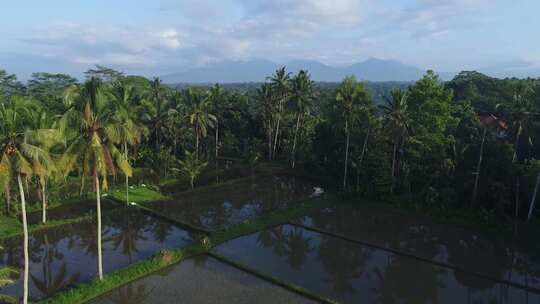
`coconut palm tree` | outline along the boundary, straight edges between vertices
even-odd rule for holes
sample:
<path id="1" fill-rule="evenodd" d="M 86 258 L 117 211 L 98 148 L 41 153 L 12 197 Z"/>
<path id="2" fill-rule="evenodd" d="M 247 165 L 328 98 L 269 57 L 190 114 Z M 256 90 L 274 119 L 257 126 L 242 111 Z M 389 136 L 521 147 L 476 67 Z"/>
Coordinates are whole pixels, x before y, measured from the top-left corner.
<path id="1" fill-rule="evenodd" d="M 48 201 L 47 185 L 50 181 L 58 176 L 57 160 L 51 151 L 60 149 L 57 148 L 63 148 L 65 144 L 65 138 L 63 132 L 57 125 L 55 117 L 48 112 L 43 106 L 38 106 L 38 102 L 33 100 L 33 104 L 28 123 L 32 130 L 38 130 L 39 136 L 30 136 L 31 139 L 41 138 L 40 142 L 32 143 L 38 145 L 47 152 L 53 161 L 47 166 L 43 166 L 43 170 L 39 172 L 38 179 L 40 197 L 42 202 L 42 222 L 44 225 L 47 221 L 47 213 L 46 213 Z M 34 133 L 36 131 L 29 131 L 30 133 Z"/>
<path id="2" fill-rule="evenodd" d="M 368 98 L 367 93 L 363 84 L 357 82 L 356 78 L 353 76 L 349 76 L 344 79 L 339 88 L 336 95 L 336 106 L 344 122 L 344 128 L 346 135 L 346 139 L 345 160 L 344 167 L 343 188 L 346 188 L 347 182 L 347 175 L 349 159 L 350 134 L 351 130 L 358 121 L 359 115 L 363 110 Z"/>
<path id="3" fill-rule="evenodd" d="M 257 88 L 257 99 L 262 103 L 265 123 L 267 129 L 268 143 L 268 160 L 272 160 L 272 147 L 273 123 L 276 109 L 274 104 L 275 100 L 274 91 L 273 93 L 272 85 L 268 83 L 264 83 L 259 90 Z"/>
<path id="4" fill-rule="evenodd" d="M 65 95 L 65 102 L 71 105 L 71 110 L 64 116 L 73 122 L 76 132 L 64 154 L 61 161 L 63 167 L 67 173 L 77 165 L 81 164 L 83 175 L 92 176 L 96 197 L 97 223 L 98 267 L 99 280 L 103 279 L 102 256 L 101 239 L 102 235 L 101 226 L 101 189 L 108 190 L 108 175 L 116 175 L 118 167 L 126 176 L 131 176 L 132 170 L 126 159 L 116 146 L 121 140 L 114 107 L 109 93 L 99 79 L 92 77 L 81 86 L 73 86 L 68 89 Z"/>
<path id="5" fill-rule="evenodd" d="M 38 130 L 30 131 L 26 129 L 27 120 L 30 116 L 32 109 L 32 104 L 26 99 L 22 97 L 12 97 L 8 103 L 0 104 L 0 182 L 9 183 L 15 177 L 17 181 L 19 191 L 21 206 L 21 212 L 23 225 L 24 257 L 24 284 L 23 303 L 28 303 L 29 250 L 28 252 L 28 228 L 26 212 L 26 199 L 23 184 L 23 177 L 29 177 L 44 174 L 45 168 L 52 165 L 47 151 L 32 143 L 46 142 L 46 136 Z"/>
<path id="6" fill-rule="evenodd" d="M 496 108 L 507 112 L 508 117 L 513 127 L 515 134 L 514 152 L 512 161 L 515 162 L 518 157 L 520 140 L 523 133 L 531 128 L 534 118 L 539 116 L 540 114 L 534 111 L 534 106 L 533 101 L 530 97 L 532 90 L 528 85 L 521 83 L 515 84 L 512 100 L 510 105 L 504 104 L 497 104 Z M 531 141 L 530 136 L 527 140 Z"/>
<path id="7" fill-rule="evenodd" d="M 196 143 L 195 157 L 198 161 L 199 157 L 199 144 L 201 139 L 206 137 L 208 129 L 214 127 L 217 120 L 216 116 L 212 114 L 208 113 L 209 105 L 209 99 L 200 92 L 190 88 L 186 92 L 186 100 L 188 103 L 189 110 L 188 117 L 189 124 L 193 127 Z"/>
<path id="8" fill-rule="evenodd" d="M 194 154 L 189 152 L 190 151 L 185 151 L 185 160 L 179 160 L 180 168 L 173 168 L 177 171 L 186 176 L 190 179 L 190 183 L 191 189 L 194 189 L 195 182 L 196 178 L 200 175 L 208 163 L 198 160 Z"/>
<path id="9" fill-rule="evenodd" d="M 124 156 L 127 162 L 129 162 L 129 155 L 128 157 L 129 146 L 134 146 L 140 143 L 142 135 L 145 133 L 145 128 L 139 122 L 138 114 L 140 111 L 140 107 L 136 102 L 137 97 L 132 86 L 123 84 L 119 82 L 114 84 L 112 91 L 113 101 L 116 109 L 114 121 L 117 125 L 116 127 L 122 148 L 124 152 Z M 126 204 L 129 204 L 129 178 L 126 174 L 125 178 L 126 194 Z"/>
<path id="10" fill-rule="evenodd" d="M 540 187 L 540 170 L 536 179 L 535 188 L 534 186 L 533 194 L 531 199 L 530 206 L 528 214 L 527 220 L 530 220 L 532 216 L 532 212 L 534 208 L 534 207 L 538 192 L 538 188 Z"/>
<path id="11" fill-rule="evenodd" d="M 149 95 L 148 100 L 149 98 L 150 103 L 148 106 L 148 111 L 146 119 L 150 127 L 150 131 L 154 133 L 154 137 L 156 152 L 160 149 L 162 130 L 165 126 L 167 120 L 170 114 L 170 100 L 166 97 L 166 93 L 165 89 L 162 85 L 162 81 L 158 78 L 154 78 L 151 83 Z"/>
<path id="12" fill-rule="evenodd" d="M 269 79 L 274 93 L 275 93 L 277 104 L 275 109 L 276 123 L 274 136 L 273 155 L 275 158 L 280 128 L 280 123 L 282 119 L 283 113 L 285 109 L 285 104 L 287 103 L 289 96 L 291 77 L 291 73 L 286 71 L 286 67 L 280 67 Z"/>
<path id="13" fill-rule="evenodd" d="M 299 131 L 303 117 L 309 109 L 314 98 L 314 94 L 313 89 L 314 82 L 310 78 L 310 74 L 304 70 L 300 70 L 297 75 L 292 78 L 291 83 L 290 99 L 294 102 L 297 110 L 296 116 L 296 125 L 294 135 L 292 151 L 291 156 L 292 164 L 292 168 L 295 169 L 295 160 L 297 140 Z"/>
<path id="14" fill-rule="evenodd" d="M 224 94 L 223 88 L 220 84 L 216 84 L 210 89 L 209 93 L 209 97 L 212 102 L 214 113 L 218 114 L 219 110 L 219 106 L 220 107 L 223 100 Z M 215 148 L 216 168 L 218 165 L 219 143 L 219 122 L 216 116 L 215 127 Z"/>
<path id="15" fill-rule="evenodd" d="M 391 177 L 392 177 L 391 192 L 393 193 L 395 185 L 396 166 L 397 158 L 397 152 L 403 145 L 406 138 L 410 133 L 410 121 L 408 107 L 408 94 L 399 89 L 396 89 L 391 92 L 391 99 L 386 101 L 386 105 L 381 105 L 380 107 L 385 117 L 393 144 L 392 162 Z"/>

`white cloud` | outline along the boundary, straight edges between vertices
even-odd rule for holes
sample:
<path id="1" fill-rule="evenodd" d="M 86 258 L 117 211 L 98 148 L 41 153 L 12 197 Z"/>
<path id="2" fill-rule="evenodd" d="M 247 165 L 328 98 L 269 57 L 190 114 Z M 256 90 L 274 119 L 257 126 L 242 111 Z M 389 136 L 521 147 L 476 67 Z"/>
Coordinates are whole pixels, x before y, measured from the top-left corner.
<path id="1" fill-rule="evenodd" d="M 63 23 L 38 30 L 26 41 L 45 49 L 45 53 L 51 53 L 51 49 L 56 50 L 58 56 L 65 56 L 74 63 L 93 64 L 148 65 L 155 62 L 155 57 L 159 57 L 165 53 L 183 48 L 188 46 L 183 37 L 175 28 L 154 29 L 143 29 L 139 28 L 102 25 L 98 26 L 94 25 L 70 23 Z"/>

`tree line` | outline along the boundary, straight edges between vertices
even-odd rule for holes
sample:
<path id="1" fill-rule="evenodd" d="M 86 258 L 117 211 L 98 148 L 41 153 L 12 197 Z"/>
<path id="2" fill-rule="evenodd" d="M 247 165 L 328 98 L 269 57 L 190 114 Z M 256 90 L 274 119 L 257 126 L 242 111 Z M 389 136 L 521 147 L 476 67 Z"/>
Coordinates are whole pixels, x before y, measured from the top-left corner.
<path id="1" fill-rule="evenodd" d="M 376 95 L 385 102 L 376 103 L 369 85 L 350 76 L 338 84 L 318 84 L 312 80 L 307 70 L 292 74 L 283 66 L 256 87 L 247 85 L 239 89 L 226 89 L 221 85 L 178 88 L 163 84 L 161 80 L 127 75 L 109 68 L 99 66 L 86 72 L 84 82 L 63 74 L 36 73 L 24 84 L 14 76 L 0 69 L 0 190 L 5 202 L 4 213 L 9 214 L 14 209 L 22 214 L 25 240 L 28 236 L 26 217 L 26 198 L 34 192 L 41 202 L 44 222 L 50 190 L 69 179 L 78 178 L 81 194 L 86 184 L 95 194 L 100 237 L 100 193 L 107 190 L 111 179 L 120 174 L 125 178 L 126 203 L 129 203 L 129 179 L 136 168 L 149 172 L 159 180 L 179 173 L 187 177 L 192 188 L 197 177 L 222 156 L 240 156 L 252 160 L 260 159 L 284 163 L 292 169 L 327 179 L 330 184 L 356 196 L 393 199 L 443 208 L 469 208 L 490 216 L 531 218 L 540 182 L 540 79 L 496 79 L 474 72 L 462 72 L 449 82 L 443 82 L 430 70 L 418 81 L 407 86 L 400 84 L 377 86 Z M 13 207 L 14 199 L 20 203 Z"/>

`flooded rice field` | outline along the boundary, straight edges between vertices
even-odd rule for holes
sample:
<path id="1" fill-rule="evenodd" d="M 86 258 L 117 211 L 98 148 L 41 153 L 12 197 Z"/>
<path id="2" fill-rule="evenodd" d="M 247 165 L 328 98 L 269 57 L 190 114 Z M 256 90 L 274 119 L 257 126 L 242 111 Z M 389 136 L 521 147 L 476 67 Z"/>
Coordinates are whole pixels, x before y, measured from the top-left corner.
<path id="1" fill-rule="evenodd" d="M 194 226 L 213 231 L 223 229 L 246 220 L 255 218 L 269 211 L 286 208 L 308 197 L 313 193 L 314 184 L 308 181 L 288 176 L 266 176 L 260 177 L 247 178 L 231 183 L 193 190 L 175 196 L 174 200 L 146 203 L 144 205 Z"/>
<path id="2" fill-rule="evenodd" d="M 459 271 L 450 269 L 416 259 L 411 257 L 395 254 L 331 236 L 311 231 L 292 225 L 284 225 L 230 241 L 216 248 L 216 253 L 282 280 L 344 303 L 498 303 L 538 303 L 540 298 L 539 294 Z"/>
<path id="3" fill-rule="evenodd" d="M 48 297 L 66 288 L 74 286 L 82 282 L 87 282 L 97 277 L 97 235 L 96 224 L 95 220 L 90 220 L 43 230 L 30 234 L 29 244 L 30 258 L 30 269 L 29 292 L 31 301 Z M 131 263 L 148 258 L 163 249 L 181 247 L 191 241 L 190 233 L 170 223 L 148 215 L 132 208 L 122 208 L 103 214 L 102 222 L 103 228 L 103 268 L 105 273 L 125 267 Z M 14 237 L 0 240 L 0 246 L 4 248 L 0 253 L 0 266 L 8 266 L 18 269 L 23 269 L 23 242 L 22 237 Z M 6 294 L 18 297 L 23 293 L 22 272 L 15 284 L 0 288 L 0 294 Z"/>
<path id="4" fill-rule="evenodd" d="M 130 303 L 135 304 L 168 303 L 220 303 L 243 304 L 259 303 L 264 304 L 287 303 L 316 303 L 263 280 L 245 272 L 206 256 L 193 258 L 120 288 L 92 302 L 94 304 Z"/>

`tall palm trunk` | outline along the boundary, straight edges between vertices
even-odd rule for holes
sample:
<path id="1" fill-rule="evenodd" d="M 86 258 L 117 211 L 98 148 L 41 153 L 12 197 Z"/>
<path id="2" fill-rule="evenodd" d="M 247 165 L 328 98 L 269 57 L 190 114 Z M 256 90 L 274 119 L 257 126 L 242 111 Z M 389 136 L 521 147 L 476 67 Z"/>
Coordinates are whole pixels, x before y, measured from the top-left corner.
<path id="1" fill-rule="evenodd" d="M 85 181 L 85 177 L 84 173 L 82 173 L 81 178 L 81 184 L 79 196 L 81 197 L 83 196 L 84 188 Z"/>
<path id="2" fill-rule="evenodd" d="M 97 172 L 95 172 L 95 174 L 96 199 L 97 221 L 97 230 L 98 264 L 98 274 L 99 280 L 103 280 L 103 270 L 102 249 L 102 245 L 101 212 L 101 205 L 100 186 L 99 177 Z"/>
<path id="3" fill-rule="evenodd" d="M 345 158 L 344 171 L 343 184 L 343 188 L 345 189 L 347 184 L 347 180 L 348 160 L 349 149 L 350 135 L 350 131 L 348 126 L 348 122 L 346 120 L 345 124 L 346 136 L 346 145 Z"/>
<path id="4" fill-rule="evenodd" d="M 484 128 L 484 129 L 479 157 L 476 170 L 475 184 L 474 185 L 471 203 L 473 207 L 476 203 L 476 201 L 479 183 L 480 174 L 481 166 L 483 158 L 483 154 L 485 143 L 486 136 L 487 132 L 487 127 Z"/>
<path id="5" fill-rule="evenodd" d="M 396 166 L 397 148 L 397 142 L 398 141 L 394 142 L 393 153 L 392 159 L 391 178 L 391 187 L 390 192 L 392 195 L 394 191 L 395 181 L 395 172 Z"/>
<path id="6" fill-rule="evenodd" d="M 24 243 L 24 280 L 23 303 L 28 304 L 28 293 L 29 271 L 29 261 L 28 238 L 28 228 L 26 212 L 26 205 L 24 189 L 20 173 L 18 173 L 17 177 L 20 195 L 21 201 L 21 209 L 23 225 Z"/>
<path id="7" fill-rule="evenodd" d="M 6 205 L 6 214 L 8 214 L 10 213 L 11 205 L 11 190 L 10 183 L 6 181 L 4 184 L 4 194 Z"/>
<path id="8" fill-rule="evenodd" d="M 197 121 L 194 127 L 195 134 L 196 140 L 196 160 L 200 159 L 199 158 L 199 126 Z"/>
<path id="9" fill-rule="evenodd" d="M 516 138 L 514 146 L 514 150 L 512 162 L 514 162 L 517 160 L 517 156 L 519 144 L 520 137 L 522 132 L 522 127 L 521 123 L 518 123 L 518 129 L 516 134 Z"/>
<path id="10" fill-rule="evenodd" d="M 215 152 L 216 164 L 216 168 L 218 168 L 218 164 L 219 142 L 219 124 L 216 118 L 215 138 Z"/>
<path id="11" fill-rule="evenodd" d="M 292 159 L 292 167 L 294 170 L 295 166 L 295 156 L 296 146 L 299 129 L 301 118 L 302 113 L 298 113 L 294 137 L 293 144 L 291 159 Z"/>
<path id="12" fill-rule="evenodd" d="M 42 200 L 42 223 L 45 224 L 47 219 L 46 213 L 47 207 L 47 202 L 46 185 L 46 181 L 45 178 L 41 184 L 42 188 L 42 192 L 41 196 Z"/>
<path id="13" fill-rule="evenodd" d="M 278 117 L 276 125 L 276 129 L 274 139 L 273 154 L 274 159 L 276 155 L 276 154 L 278 138 L 279 131 L 280 125 L 280 120 L 281 120 L 279 116 Z"/>
<path id="14" fill-rule="evenodd" d="M 361 153 L 357 166 L 357 184 L 356 182 L 357 191 L 359 191 L 359 180 L 360 172 L 362 164 L 367 148 L 368 141 L 370 133 L 370 128 L 368 128 L 366 135 L 364 139 L 363 145 Z"/>
<path id="15" fill-rule="evenodd" d="M 273 120 L 269 119 L 268 124 L 268 159 L 269 161 L 272 160 L 272 121 Z"/>
<path id="16" fill-rule="evenodd" d="M 536 181 L 535 186 L 532 197 L 528 214 L 527 220 L 530 220 L 532 216 L 532 212 L 534 208 L 534 206 L 538 192 L 538 190 L 540 183 L 540 170 L 539 172 Z"/>
<path id="17" fill-rule="evenodd" d="M 125 176 L 126 195 L 126 205 L 129 205 L 129 178 L 127 174 Z M 128 155 L 128 147 L 127 143 L 128 142 L 124 143 L 124 149 L 126 162 L 129 162 Z"/>

